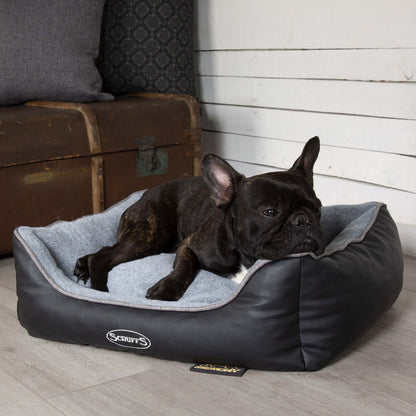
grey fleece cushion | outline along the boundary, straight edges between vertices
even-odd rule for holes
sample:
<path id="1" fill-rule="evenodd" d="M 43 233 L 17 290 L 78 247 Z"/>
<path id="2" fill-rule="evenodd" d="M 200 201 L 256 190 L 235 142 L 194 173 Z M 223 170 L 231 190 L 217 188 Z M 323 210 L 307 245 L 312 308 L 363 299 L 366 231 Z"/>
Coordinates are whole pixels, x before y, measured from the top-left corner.
<path id="1" fill-rule="evenodd" d="M 99 50 L 101 23 L 105 0 L 0 0 L 0 106 L 17 104 L 35 99 L 80 102 L 113 100 L 113 95 L 101 92 L 102 80 L 95 63 Z"/>

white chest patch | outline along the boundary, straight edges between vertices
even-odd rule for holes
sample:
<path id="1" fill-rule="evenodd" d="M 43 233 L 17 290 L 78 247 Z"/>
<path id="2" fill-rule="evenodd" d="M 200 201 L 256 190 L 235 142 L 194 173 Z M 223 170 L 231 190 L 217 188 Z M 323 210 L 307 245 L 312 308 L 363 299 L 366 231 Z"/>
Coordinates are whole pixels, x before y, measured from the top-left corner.
<path id="1" fill-rule="evenodd" d="M 234 275 L 230 276 L 231 280 L 239 284 L 242 282 L 248 271 L 246 267 L 245 266 L 241 264 L 238 273 L 237 271 Z"/>

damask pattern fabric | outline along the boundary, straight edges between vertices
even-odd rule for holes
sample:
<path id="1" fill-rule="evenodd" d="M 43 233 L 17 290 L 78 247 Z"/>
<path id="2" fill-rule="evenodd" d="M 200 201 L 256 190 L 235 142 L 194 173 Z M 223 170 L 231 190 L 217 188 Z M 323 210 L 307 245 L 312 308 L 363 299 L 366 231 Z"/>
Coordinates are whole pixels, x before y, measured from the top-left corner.
<path id="1" fill-rule="evenodd" d="M 80 102 L 113 100 L 113 95 L 101 93 L 102 79 L 94 63 L 98 56 L 104 0 L 9 0 L 0 2 L 0 106 L 19 104 L 23 102 L 37 99 Z"/>
<path id="2" fill-rule="evenodd" d="M 184 93 L 195 95 L 194 84 L 193 49 L 193 0 L 107 0 L 104 9 L 100 57 L 98 67 L 103 78 L 104 90 L 116 95 L 121 94 L 139 92 Z"/>

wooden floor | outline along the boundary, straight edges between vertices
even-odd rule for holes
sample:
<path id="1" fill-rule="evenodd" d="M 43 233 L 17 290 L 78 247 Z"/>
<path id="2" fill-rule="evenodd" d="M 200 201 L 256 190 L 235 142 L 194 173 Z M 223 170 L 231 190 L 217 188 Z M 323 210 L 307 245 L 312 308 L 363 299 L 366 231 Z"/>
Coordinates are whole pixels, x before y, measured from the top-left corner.
<path id="1" fill-rule="evenodd" d="M 286 415 L 290 416 L 303 415 L 370 415 L 379 416 L 416 415 L 416 259 L 406 258 L 404 289 L 392 309 L 385 314 L 372 329 L 335 362 L 323 370 L 314 373 L 272 372 L 249 370 L 240 378 L 194 373 L 189 371 L 191 364 L 161 360 L 87 347 L 50 342 L 30 337 L 17 321 L 13 258 L 2 258 L 0 262 L 0 416 L 23 416 L 74 415 L 78 416 L 113 415 L 217 415 Z"/>

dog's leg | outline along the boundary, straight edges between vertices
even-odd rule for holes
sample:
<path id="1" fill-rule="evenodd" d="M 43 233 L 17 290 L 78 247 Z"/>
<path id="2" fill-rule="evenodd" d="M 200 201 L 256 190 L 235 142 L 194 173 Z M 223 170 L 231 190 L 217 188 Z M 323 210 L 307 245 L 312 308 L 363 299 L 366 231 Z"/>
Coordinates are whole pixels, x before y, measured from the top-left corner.
<path id="1" fill-rule="evenodd" d="M 90 277 L 91 281 L 91 288 L 97 290 L 104 291 L 108 291 L 107 284 L 108 272 L 113 268 L 119 264 L 133 260 L 145 256 L 145 253 L 140 253 L 133 245 L 129 244 L 129 240 L 121 240 L 113 246 L 108 246 L 104 247 L 97 252 L 83 257 L 77 260 L 74 272 L 78 279 L 87 282 Z"/>
<path id="2" fill-rule="evenodd" d="M 197 257 L 191 249 L 184 244 L 177 249 L 173 270 L 170 274 L 166 276 L 150 288 L 147 290 L 146 298 L 151 299 L 155 299 L 169 301 L 175 301 L 181 298 L 186 290 L 193 281 L 199 269 L 199 262 Z"/>
<path id="3" fill-rule="evenodd" d="M 115 254 L 121 251 L 120 248 L 124 246 L 123 241 L 113 246 L 105 246 L 98 251 L 79 258 L 76 263 L 74 271 L 74 275 L 78 277 L 78 283 L 81 279 L 85 284 L 91 277 L 93 289 L 102 290 L 106 291 L 106 288 L 99 289 L 99 287 L 104 285 L 97 283 L 101 280 L 106 280 L 99 277 L 102 274 L 107 274 L 109 270 L 110 270 L 118 264 L 136 259 L 136 253 L 131 253 L 131 250 L 125 251 L 124 256 L 117 255 L 119 261 L 114 261 Z"/>
<path id="4" fill-rule="evenodd" d="M 120 243 L 118 243 L 111 247 L 104 247 L 96 253 L 87 257 L 88 269 L 90 271 L 91 287 L 93 289 L 106 292 L 108 290 L 107 285 L 108 273 L 117 263 L 113 264 L 113 259 L 116 252 L 119 249 Z M 126 256 L 126 261 L 128 261 L 129 256 Z"/>
<path id="5" fill-rule="evenodd" d="M 96 252 L 80 258 L 77 260 L 74 272 L 78 279 L 86 282 L 90 277 L 92 289 L 103 291 L 108 291 L 107 285 L 108 273 L 114 267 L 122 263 L 138 259 L 170 250 L 172 245 L 172 233 L 167 232 L 167 227 L 160 223 L 155 225 L 151 220 L 146 220 L 135 223 L 134 228 L 127 230 L 123 229 L 119 236 L 119 241 L 113 246 L 107 246 Z"/>

